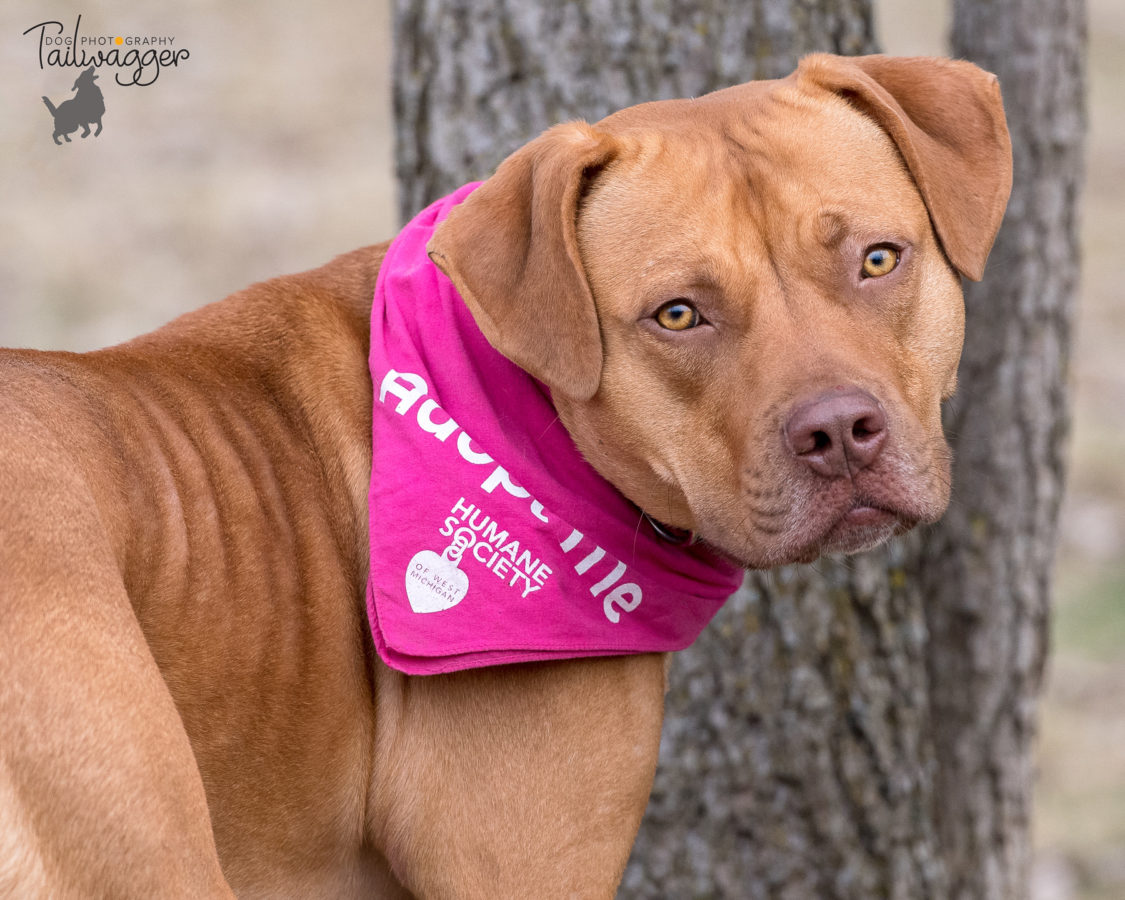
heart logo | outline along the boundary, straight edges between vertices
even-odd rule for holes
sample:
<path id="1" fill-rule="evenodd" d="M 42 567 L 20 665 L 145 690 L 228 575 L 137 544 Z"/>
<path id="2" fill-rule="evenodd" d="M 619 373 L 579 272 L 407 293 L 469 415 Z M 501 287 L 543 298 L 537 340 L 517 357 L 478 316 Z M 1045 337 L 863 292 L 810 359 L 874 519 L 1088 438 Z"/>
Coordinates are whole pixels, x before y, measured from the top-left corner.
<path id="1" fill-rule="evenodd" d="M 424 550 L 415 554 L 409 563 L 405 578 L 406 592 L 414 613 L 428 613 L 446 610 L 458 604 L 466 595 L 468 588 L 468 578 L 465 572 L 459 569 L 456 562 L 430 550 Z"/>

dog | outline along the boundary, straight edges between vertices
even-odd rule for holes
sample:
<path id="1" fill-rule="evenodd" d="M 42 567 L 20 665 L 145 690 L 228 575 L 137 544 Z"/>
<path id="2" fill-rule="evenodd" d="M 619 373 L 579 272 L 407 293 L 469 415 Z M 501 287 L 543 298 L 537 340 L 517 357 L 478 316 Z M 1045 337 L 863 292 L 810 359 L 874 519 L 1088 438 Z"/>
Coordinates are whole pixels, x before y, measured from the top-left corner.
<path id="1" fill-rule="evenodd" d="M 386 665 L 364 612 L 373 541 L 399 532 L 398 519 L 369 520 L 369 504 L 387 470 L 371 440 L 374 414 L 403 423 L 493 485 L 544 522 L 555 514 L 473 440 L 481 436 L 402 373 L 372 376 L 374 327 L 412 331 L 428 353 L 428 323 L 371 316 L 380 270 L 395 247 L 384 244 L 348 253 L 319 269 L 255 285 L 125 344 L 85 354 L 7 350 L 0 360 L 0 897 L 612 897 L 621 876 L 654 778 L 663 712 L 665 656 L 636 653 L 484 666 L 418 677 Z M 963 61 L 812 55 L 790 77 L 628 108 L 595 124 L 560 124 L 518 150 L 432 228 L 418 271 L 461 298 L 480 335 L 551 406 L 580 456 L 632 509 L 639 548 L 653 520 L 685 561 L 695 549 L 753 568 L 860 550 L 941 515 L 949 497 L 949 452 L 941 431 L 940 403 L 954 391 L 964 326 L 959 276 L 980 279 L 1011 185 L 1011 149 L 996 78 Z M 462 595 L 452 571 L 473 562 L 469 535 L 424 552 L 435 568 L 424 587 L 449 603 Z M 624 623 L 650 603 L 608 575 L 572 598 Z M 424 466 L 399 497 L 431 494 Z M 575 573 L 601 559 L 597 545 L 573 565 Z M 557 578 L 538 564 L 523 587 Z M 424 624 L 456 611 L 439 609 L 415 617 Z M 500 392 L 486 400 L 513 417 Z"/>
<path id="2" fill-rule="evenodd" d="M 94 82 L 98 77 L 93 66 L 80 73 L 71 90 L 77 92 L 76 96 L 62 103 L 56 108 L 47 96 L 43 96 L 42 100 L 54 119 L 53 141 L 58 145 L 62 145 L 58 137 L 62 136 L 67 142 L 71 142 L 69 135 L 81 126 L 83 130 L 81 137 L 85 138 L 91 134 L 90 124 L 96 124 L 95 137 L 102 132 L 102 117 L 105 112 L 104 98 L 100 89 Z"/>

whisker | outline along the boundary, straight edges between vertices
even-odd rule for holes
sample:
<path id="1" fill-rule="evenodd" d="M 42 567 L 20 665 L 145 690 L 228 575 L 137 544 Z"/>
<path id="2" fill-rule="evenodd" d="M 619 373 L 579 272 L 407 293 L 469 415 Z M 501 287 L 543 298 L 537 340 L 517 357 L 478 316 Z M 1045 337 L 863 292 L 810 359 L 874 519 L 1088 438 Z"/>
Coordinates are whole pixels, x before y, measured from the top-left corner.
<path id="1" fill-rule="evenodd" d="M 542 440 L 544 436 L 548 433 L 554 425 L 560 421 L 560 417 L 557 413 L 556 415 L 548 424 L 537 438 L 537 442 Z"/>

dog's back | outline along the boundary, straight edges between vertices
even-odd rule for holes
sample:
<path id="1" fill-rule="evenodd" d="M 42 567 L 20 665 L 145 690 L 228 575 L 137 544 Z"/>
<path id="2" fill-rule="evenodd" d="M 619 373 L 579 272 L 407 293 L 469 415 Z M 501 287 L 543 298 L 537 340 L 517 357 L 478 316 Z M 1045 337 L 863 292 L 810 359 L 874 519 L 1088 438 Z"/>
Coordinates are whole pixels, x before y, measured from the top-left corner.
<path id="1" fill-rule="evenodd" d="M 370 293 L 380 254 L 362 250 L 327 276 L 281 278 L 199 311 L 129 344 L 85 354 L 0 349 L 0 722 L 0 861 L 0 896 L 229 896 L 217 856 L 235 845 L 254 849 L 223 860 L 235 884 L 257 884 L 265 896 L 299 892 L 342 897 L 363 883 L 376 895 L 381 872 L 363 859 L 331 859 L 340 840 L 362 842 L 348 828 L 362 829 L 363 765 L 372 726 L 369 663 L 361 641 L 360 516 L 347 511 L 365 500 L 370 428 L 363 341 L 333 302 L 329 279 L 358 300 L 360 329 L 367 327 L 361 299 Z M 312 368 L 325 375 L 345 367 L 356 386 L 338 395 L 310 383 L 278 360 L 303 357 L 292 349 L 328 334 Z M 349 434 L 348 464 L 363 463 L 346 496 L 340 495 L 340 456 L 310 442 L 320 414 Z M 277 833 L 255 823 L 265 797 L 270 807 L 297 806 Z M 270 699 L 279 682 L 297 689 L 284 703 Z M 41 842 L 37 822 L 66 824 Z M 294 782 L 293 772 L 315 774 L 308 793 Z M 207 804 L 203 785 L 234 802 Z M 298 640 L 293 626 L 322 635 L 329 640 Z M 333 404 L 341 397 L 355 406 L 357 420 Z M 67 860 L 96 860 L 113 865 L 73 866 Z M 248 775 L 243 751 L 261 763 Z M 283 881 L 261 885 L 264 870 Z M 323 734 L 335 735 L 325 757 Z"/>

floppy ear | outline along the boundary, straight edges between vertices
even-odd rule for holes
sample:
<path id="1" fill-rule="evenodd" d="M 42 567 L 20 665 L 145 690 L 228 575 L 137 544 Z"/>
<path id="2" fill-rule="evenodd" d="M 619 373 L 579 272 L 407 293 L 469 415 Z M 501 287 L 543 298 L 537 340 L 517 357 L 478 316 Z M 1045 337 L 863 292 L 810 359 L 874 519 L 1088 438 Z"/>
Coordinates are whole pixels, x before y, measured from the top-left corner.
<path id="1" fill-rule="evenodd" d="M 595 306 L 578 250 L 576 232 L 578 208 L 584 185 L 594 170 L 607 164 L 616 153 L 613 139 L 577 121 L 552 128 L 508 157 L 493 175 L 456 207 L 436 230 L 427 247 L 430 258 L 454 283 L 486 338 L 501 353 L 559 393 L 578 399 L 588 399 L 596 393 L 601 377 L 603 350 Z"/>
<path id="2" fill-rule="evenodd" d="M 1011 148 L 997 77 L 968 62 L 938 58 L 900 58 L 878 55 L 851 58 L 815 54 L 800 61 L 797 80 L 811 82 L 840 95 L 877 122 L 895 142 L 925 202 L 936 233 L 950 262 L 963 276 L 979 281 L 1005 210 L 1012 183 Z"/>

